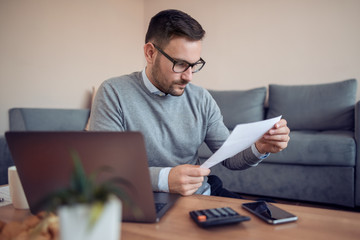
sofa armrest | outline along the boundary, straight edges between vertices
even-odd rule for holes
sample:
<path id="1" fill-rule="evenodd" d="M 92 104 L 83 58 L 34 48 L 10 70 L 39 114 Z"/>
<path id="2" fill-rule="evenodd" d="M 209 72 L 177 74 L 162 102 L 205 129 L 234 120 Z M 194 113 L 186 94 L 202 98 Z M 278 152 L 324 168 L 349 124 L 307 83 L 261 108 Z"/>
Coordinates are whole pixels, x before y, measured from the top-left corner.
<path id="1" fill-rule="evenodd" d="M 0 185 L 3 185 L 8 183 L 8 175 L 7 170 L 8 172 L 8 167 L 14 165 L 11 155 L 4 136 L 0 136 Z"/>
<path id="2" fill-rule="evenodd" d="M 356 156 L 355 175 L 355 184 L 354 188 L 355 192 L 355 204 L 356 206 L 360 206 L 360 121 L 360 101 L 358 101 L 355 106 L 355 128 L 354 133 L 355 131 L 356 149 Z"/>

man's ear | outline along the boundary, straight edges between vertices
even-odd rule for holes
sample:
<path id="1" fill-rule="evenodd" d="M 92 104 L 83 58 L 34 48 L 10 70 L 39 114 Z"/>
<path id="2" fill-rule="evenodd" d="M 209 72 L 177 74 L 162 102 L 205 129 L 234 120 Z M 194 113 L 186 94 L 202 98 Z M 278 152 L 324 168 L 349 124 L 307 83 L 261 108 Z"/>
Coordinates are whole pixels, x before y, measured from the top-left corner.
<path id="1" fill-rule="evenodd" d="M 149 42 L 144 45 L 144 52 L 145 58 L 148 64 L 153 64 L 155 60 L 157 50 L 156 52 L 156 50 L 153 44 Z"/>

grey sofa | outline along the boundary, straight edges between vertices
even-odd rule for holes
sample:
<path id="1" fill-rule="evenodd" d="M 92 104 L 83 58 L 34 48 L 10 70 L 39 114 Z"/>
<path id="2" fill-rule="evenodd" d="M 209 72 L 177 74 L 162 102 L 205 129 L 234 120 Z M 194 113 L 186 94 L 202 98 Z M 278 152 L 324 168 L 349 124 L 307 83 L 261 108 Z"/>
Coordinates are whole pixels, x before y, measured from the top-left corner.
<path id="1" fill-rule="evenodd" d="M 269 85 L 268 107 L 264 108 L 264 102 L 266 94 L 266 88 L 261 88 L 244 91 L 210 91 L 221 109 L 225 123 L 230 130 L 234 128 L 237 123 L 256 121 L 281 115 L 288 121 L 288 125 L 291 130 L 288 148 L 278 154 L 272 154 L 258 166 L 244 171 L 231 171 L 219 164 L 212 169 L 212 174 L 218 175 L 223 181 L 226 188 L 239 193 L 331 204 L 353 207 L 360 206 L 360 159 L 358 142 L 360 138 L 359 118 L 360 114 L 360 103 L 356 101 L 357 81 L 353 79 L 340 82 L 317 85 L 286 86 L 278 85 Z M 199 154 L 202 159 L 207 159 L 211 154 L 205 144 L 199 149 Z"/>
<path id="2" fill-rule="evenodd" d="M 360 171 L 359 148 L 356 143 L 360 138 L 359 118 L 360 114 L 360 102 L 356 103 L 356 79 L 327 84 L 294 86 L 269 85 L 269 91 L 268 106 L 264 107 L 267 91 L 265 87 L 242 91 L 209 91 L 217 102 L 223 115 L 225 124 L 231 131 L 237 124 L 257 121 L 276 116 L 281 115 L 286 119 L 291 130 L 288 149 L 276 154 L 272 154 L 258 166 L 244 171 L 231 171 L 219 164 L 212 168 L 212 174 L 218 175 L 223 181 L 226 188 L 239 193 L 331 204 L 353 207 L 360 206 Z M 10 126 L 10 131 L 47 130 L 59 131 L 68 130 L 82 131 L 85 127 L 90 111 L 86 109 L 71 110 L 65 109 L 36 109 L 18 108 L 9 110 Z M 11 158 L 4 140 L 0 138 L 0 176 L 5 176 L 7 167 L 11 162 Z M 212 154 L 204 143 L 199 150 L 199 156 L 203 161 Z M 2 177 L 0 184 L 6 183 L 7 179 Z"/>

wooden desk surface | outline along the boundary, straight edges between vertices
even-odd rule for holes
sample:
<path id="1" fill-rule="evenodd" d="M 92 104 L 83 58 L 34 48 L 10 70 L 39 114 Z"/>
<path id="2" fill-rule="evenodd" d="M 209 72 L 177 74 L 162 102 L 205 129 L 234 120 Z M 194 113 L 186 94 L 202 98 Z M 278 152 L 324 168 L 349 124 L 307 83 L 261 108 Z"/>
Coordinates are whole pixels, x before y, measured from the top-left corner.
<path id="1" fill-rule="evenodd" d="M 180 198 L 172 209 L 161 219 L 159 223 L 150 224 L 130 223 L 122 223 L 121 240 L 132 239 L 167 239 L 204 239 L 208 240 L 215 239 L 274 239 L 278 240 L 287 239 L 315 239 L 319 240 L 344 239 L 359 239 L 360 235 L 360 213 L 298 206 L 279 204 L 274 204 L 300 217 L 297 222 L 283 224 L 281 225 L 270 225 L 260 220 L 242 208 L 241 204 L 248 201 L 244 200 L 196 195 L 193 196 Z M 188 211 L 209 208 L 223 207 L 229 206 L 243 215 L 251 216 L 251 220 L 239 224 L 208 229 L 203 229 L 197 226 L 191 219 Z M 26 210 L 14 210 L 11 205 L 0 208 L 0 220 L 7 221 L 14 220 L 19 221 L 25 218 L 30 212 Z"/>
<path id="2" fill-rule="evenodd" d="M 278 204 L 274 204 L 298 216 L 298 221 L 296 222 L 279 225 L 270 225 L 264 222 L 242 208 L 241 203 L 249 201 L 235 199 L 216 197 L 212 197 L 196 195 L 189 197 L 182 197 L 170 211 L 156 224 L 123 223 L 122 228 L 122 239 L 205 239 L 209 240 L 214 239 L 274 239 L 278 240 L 287 239 L 322 239 L 326 240 L 337 239 L 359 239 L 360 235 L 360 213 L 354 212 L 339 211 L 289 205 Z M 230 206 L 241 214 L 250 216 L 252 220 L 233 225 L 220 227 L 209 229 L 203 229 L 197 226 L 190 218 L 188 212 L 192 210 L 221 207 Z"/>

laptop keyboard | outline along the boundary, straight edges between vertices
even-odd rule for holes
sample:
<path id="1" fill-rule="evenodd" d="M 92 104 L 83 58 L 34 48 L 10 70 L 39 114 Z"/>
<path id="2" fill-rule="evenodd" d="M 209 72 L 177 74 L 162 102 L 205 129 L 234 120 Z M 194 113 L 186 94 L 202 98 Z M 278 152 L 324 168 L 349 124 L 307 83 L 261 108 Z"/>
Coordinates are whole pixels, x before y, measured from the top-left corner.
<path id="1" fill-rule="evenodd" d="M 166 205 L 168 204 L 166 203 L 155 203 L 155 208 L 157 213 Z"/>

